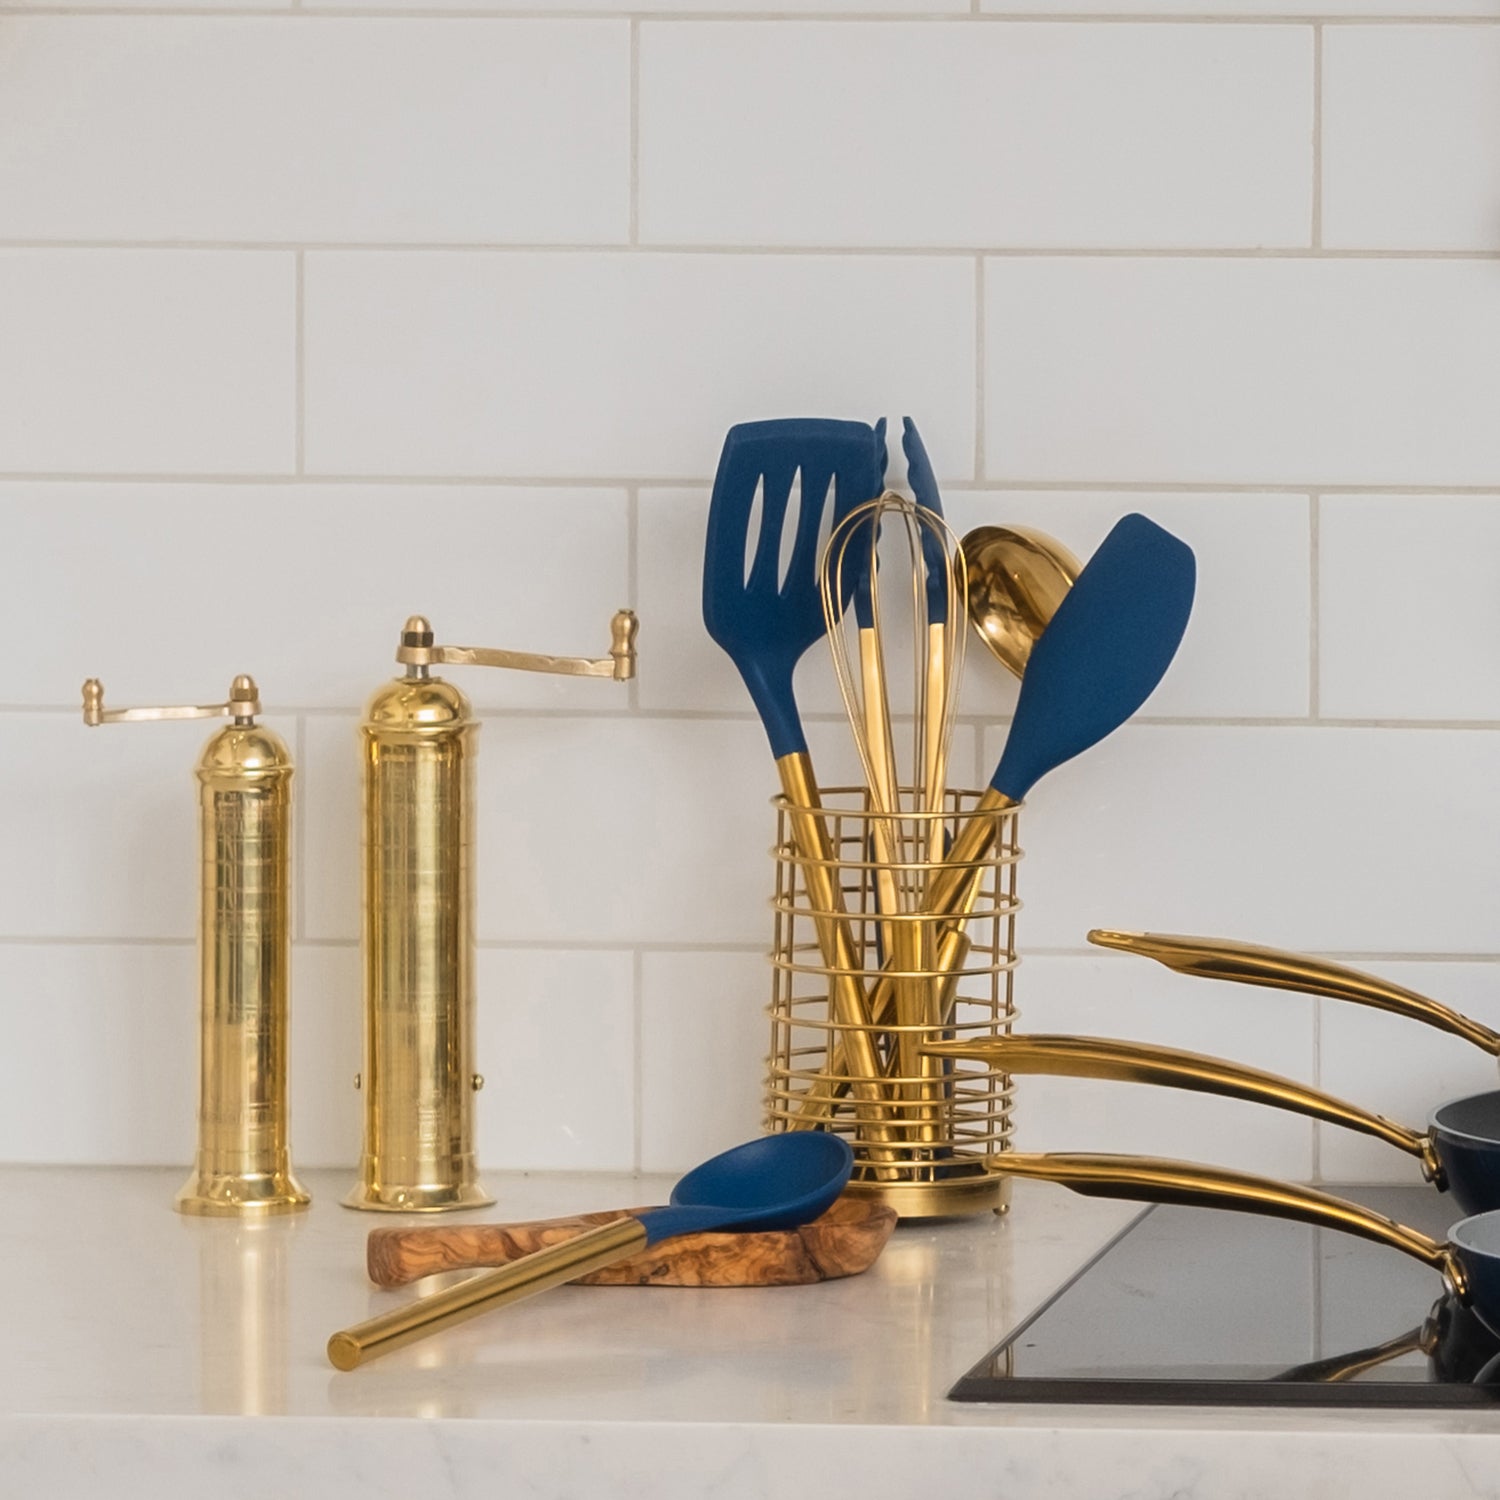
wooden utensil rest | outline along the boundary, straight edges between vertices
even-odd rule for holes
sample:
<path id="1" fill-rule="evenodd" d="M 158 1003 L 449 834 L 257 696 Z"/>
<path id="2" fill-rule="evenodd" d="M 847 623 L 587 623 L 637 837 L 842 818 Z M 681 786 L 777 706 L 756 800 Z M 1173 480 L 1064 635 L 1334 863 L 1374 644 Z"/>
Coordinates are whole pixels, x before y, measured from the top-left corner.
<path id="1" fill-rule="evenodd" d="M 741 1233 L 704 1233 L 680 1236 L 579 1279 L 579 1285 L 713 1287 L 807 1285 L 861 1273 L 876 1261 L 898 1219 L 895 1210 L 867 1198 L 843 1197 L 819 1219 L 796 1230 Z M 414 1228 L 380 1228 L 369 1233 L 366 1264 L 372 1281 L 383 1287 L 393 1287 L 441 1272 L 499 1266 L 598 1226 L 640 1211 L 629 1209 L 510 1224 L 472 1224 Z"/>

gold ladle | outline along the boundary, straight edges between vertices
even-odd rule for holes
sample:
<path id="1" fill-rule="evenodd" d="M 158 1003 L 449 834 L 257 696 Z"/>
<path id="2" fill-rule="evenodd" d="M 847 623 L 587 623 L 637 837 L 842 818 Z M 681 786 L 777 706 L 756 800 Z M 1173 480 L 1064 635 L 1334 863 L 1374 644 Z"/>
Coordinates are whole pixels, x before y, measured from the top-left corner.
<path id="1" fill-rule="evenodd" d="M 967 608 L 970 622 L 995 657 L 1018 678 L 1023 675 L 1032 648 L 1081 571 L 1081 563 L 1064 545 L 1046 534 L 1023 526 L 982 526 L 970 531 L 961 542 L 967 568 Z"/>

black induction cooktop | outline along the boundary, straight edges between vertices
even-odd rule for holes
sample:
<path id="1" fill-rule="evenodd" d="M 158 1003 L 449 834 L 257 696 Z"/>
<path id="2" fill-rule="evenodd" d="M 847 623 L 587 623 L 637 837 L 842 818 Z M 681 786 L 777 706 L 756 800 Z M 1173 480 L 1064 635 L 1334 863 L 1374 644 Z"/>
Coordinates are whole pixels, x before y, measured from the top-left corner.
<path id="1" fill-rule="evenodd" d="M 1500 1403 L 1500 1341 L 1470 1313 L 1445 1297 L 1438 1274 L 1405 1254 L 1340 1233 L 1237 1213 L 1158 1205 L 1146 1210 L 1043 1306 L 958 1381 L 948 1395 L 959 1401 L 1227 1405 L 1466 1406 Z M 1450 1199 L 1429 1187 L 1387 1188 L 1363 1187 L 1329 1189 L 1440 1237 L 1461 1215 Z"/>

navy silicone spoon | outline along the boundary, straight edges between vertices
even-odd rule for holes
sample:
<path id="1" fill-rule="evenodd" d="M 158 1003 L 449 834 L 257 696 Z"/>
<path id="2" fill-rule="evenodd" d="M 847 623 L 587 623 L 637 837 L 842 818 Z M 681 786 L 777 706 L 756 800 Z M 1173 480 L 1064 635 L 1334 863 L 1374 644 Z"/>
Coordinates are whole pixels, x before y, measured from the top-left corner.
<path id="1" fill-rule="evenodd" d="M 689 1233 L 791 1229 L 819 1218 L 840 1195 L 853 1169 L 853 1150 L 841 1136 L 811 1130 L 760 1137 L 714 1157 L 688 1172 L 675 1186 L 666 1207 L 615 1220 L 330 1336 L 327 1351 L 331 1363 L 347 1371 L 373 1358 L 492 1309 L 528 1297 L 610 1265 L 662 1240 Z"/>

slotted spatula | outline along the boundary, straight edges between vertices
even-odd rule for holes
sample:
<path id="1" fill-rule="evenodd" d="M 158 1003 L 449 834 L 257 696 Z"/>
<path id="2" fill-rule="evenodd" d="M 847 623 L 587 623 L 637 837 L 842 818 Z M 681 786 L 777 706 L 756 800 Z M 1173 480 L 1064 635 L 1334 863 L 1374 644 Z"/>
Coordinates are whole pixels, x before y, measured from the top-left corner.
<path id="1" fill-rule="evenodd" d="M 853 1086 L 857 1116 L 875 1138 L 884 1137 L 880 1069 L 859 975 L 861 967 L 832 873 L 834 856 L 794 693 L 793 672 L 808 648 L 827 633 L 817 567 L 823 516 L 831 502 L 834 524 L 880 491 L 885 463 L 884 425 L 820 419 L 788 419 L 736 425 L 727 434 L 712 492 L 705 549 L 703 612 L 708 633 L 729 655 L 744 681 L 766 731 L 783 790 L 810 902 L 819 914 L 814 924 L 825 965 L 829 968 L 832 1007 L 854 1070 L 864 1080 Z M 800 478 L 799 500 L 790 554 L 783 545 L 791 493 Z M 758 496 L 759 531 L 751 535 Z"/>

